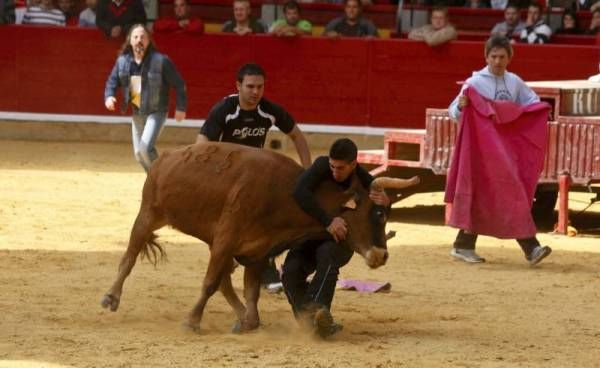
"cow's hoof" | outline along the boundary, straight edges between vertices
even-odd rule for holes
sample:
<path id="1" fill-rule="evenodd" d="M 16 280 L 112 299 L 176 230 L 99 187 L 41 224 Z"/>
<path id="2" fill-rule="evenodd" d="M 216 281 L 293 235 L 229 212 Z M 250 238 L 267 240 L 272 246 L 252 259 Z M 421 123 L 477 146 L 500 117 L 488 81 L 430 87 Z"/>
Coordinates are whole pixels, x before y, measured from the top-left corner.
<path id="1" fill-rule="evenodd" d="M 231 332 L 235 334 L 240 334 L 243 332 L 241 320 L 237 320 L 232 327 Z"/>
<path id="2" fill-rule="evenodd" d="M 246 321 L 243 321 L 237 320 L 234 324 L 232 328 L 232 333 L 239 334 L 255 330 L 260 326 L 259 322 L 250 323 Z"/>
<path id="3" fill-rule="evenodd" d="M 183 323 L 182 323 L 181 327 L 183 331 L 188 332 L 192 332 L 198 334 L 201 332 L 200 323 L 192 323 L 188 321 L 187 321 Z"/>
<path id="4" fill-rule="evenodd" d="M 120 299 L 116 296 L 110 294 L 106 294 L 101 301 L 101 306 L 106 309 L 110 307 L 110 310 L 114 312 L 118 309 L 120 301 Z"/>

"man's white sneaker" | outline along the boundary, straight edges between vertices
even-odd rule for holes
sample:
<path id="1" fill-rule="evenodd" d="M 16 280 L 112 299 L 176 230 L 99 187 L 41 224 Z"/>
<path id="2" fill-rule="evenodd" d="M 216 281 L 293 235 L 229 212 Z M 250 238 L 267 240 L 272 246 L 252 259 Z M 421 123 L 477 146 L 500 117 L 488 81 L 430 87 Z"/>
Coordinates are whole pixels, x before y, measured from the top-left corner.
<path id="1" fill-rule="evenodd" d="M 272 294 L 281 292 L 282 290 L 283 292 L 283 286 L 282 282 L 274 282 L 276 283 L 271 283 L 265 286 L 267 292 Z"/>
<path id="2" fill-rule="evenodd" d="M 475 253 L 475 251 L 471 249 L 465 249 L 453 248 L 450 254 L 453 258 L 459 259 L 465 262 L 472 263 L 480 263 L 485 262 L 485 258 L 481 257 Z"/>
<path id="3" fill-rule="evenodd" d="M 546 246 L 536 246 L 528 257 L 527 255 L 526 258 L 531 266 L 533 266 L 537 264 L 543 260 L 546 257 L 551 254 L 552 250 L 550 247 Z"/>

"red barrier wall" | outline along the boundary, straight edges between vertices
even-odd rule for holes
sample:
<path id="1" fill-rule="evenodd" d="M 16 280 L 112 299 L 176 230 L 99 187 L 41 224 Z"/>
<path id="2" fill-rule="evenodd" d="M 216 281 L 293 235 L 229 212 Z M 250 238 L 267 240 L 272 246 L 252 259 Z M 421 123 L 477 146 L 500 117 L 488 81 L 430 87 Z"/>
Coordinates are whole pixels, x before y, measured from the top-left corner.
<path id="1" fill-rule="evenodd" d="M 457 92 L 456 82 L 465 78 L 483 66 L 483 43 L 457 41 L 433 49 L 420 42 L 400 40 L 303 38 L 283 39 L 266 35 L 242 37 L 222 34 L 207 34 L 202 36 L 177 35 L 157 37 L 158 48 L 171 57 L 187 82 L 190 104 L 187 116 L 198 119 L 206 117 L 211 106 L 222 97 L 235 91 L 235 73 L 241 64 L 252 60 L 262 64 L 267 73 L 266 96 L 286 107 L 299 122 L 392 127 L 423 127 L 425 122 L 425 108 L 445 108 Z M 108 40 L 97 30 L 6 26 L 0 28 L 0 85 L 0 111 L 111 115 L 103 107 L 104 84 L 118 52 L 119 43 Z M 510 68 L 527 80 L 582 79 L 597 73 L 598 48 L 594 46 L 545 45 L 541 46 L 515 45 L 516 58 Z"/>

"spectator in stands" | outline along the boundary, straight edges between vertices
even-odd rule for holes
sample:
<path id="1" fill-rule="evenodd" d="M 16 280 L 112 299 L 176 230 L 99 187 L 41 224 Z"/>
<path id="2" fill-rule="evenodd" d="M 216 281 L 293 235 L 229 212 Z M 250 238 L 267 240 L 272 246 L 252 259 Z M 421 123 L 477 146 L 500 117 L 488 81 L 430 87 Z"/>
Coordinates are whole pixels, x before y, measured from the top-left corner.
<path id="1" fill-rule="evenodd" d="M 85 27 L 87 28 L 96 27 L 96 12 L 97 0 L 86 0 L 86 8 L 80 13 L 79 18 L 79 27 Z"/>
<path id="2" fill-rule="evenodd" d="M 344 15 L 334 19 L 327 24 L 323 33 L 323 35 L 330 37 L 337 37 L 341 36 L 348 37 L 379 37 L 378 31 L 375 25 L 369 20 L 363 17 L 362 14 L 363 6 L 360 0 L 344 0 Z"/>
<path id="3" fill-rule="evenodd" d="M 592 12 L 592 17 L 588 31 L 586 33 L 590 35 L 595 35 L 599 33 L 600 31 L 600 8 L 597 9 Z"/>
<path id="4" fill-rule="evenodd" d="M 157 51 L 148 29 L 143 24 L 136 24 L 131 27 L 110 75 L 107 80 L 104 95 L 105 107 L 112 112 L 116 109 L 116 96 L 117 88 L 121 88 L 123 92 L 123 100 L 121 104 L 121 111 L 125 112 L 129 104 L 132 108 L 132 133 L 134 153 L 137 160 L 147 172 L 158 154 L 154 146 L 167 117 L 170 88 L 174 88 L 177 94 L 176 101 L 175 121 L 181 121 L 185 119 L 187 104 L 187 96 L 185 83 L 169 58 Z"/>
<path id="5" fill-rule="evenodd" d="M 161 17 L 155 22 L 153 28 L 154 32 L 170 32 L 194 34 L 204 34 L 204 23 L 198 18 L 192 18 L 190 15 L 190 8 L 187 0 L 174 0 L 173 4 L 174 6 L 174 17 Z"/>
<path id="6" fill-rule="evenodd" d="M 473 116 L 478 114 L 473 111 L 471 102 L 464 92 L 468 88 L 472 88 L 485 99 L 497 101 L 501 100 L 513 102 L 525 106 L 541 102 L 539 98 L 524 82 L 520 77 L 506 69 L 512 59 L 513 51 L 510 41 L 503 36 L 492 35 L 485 45 L 485 55 L 487 66 L 473 74 L 463 85 L 459 94 L 449 106 L 449 115 L 455 121 L 460 119 L 465 109 L 469 106 L 468 121 L 460 120 L 461 125 L 468 124 L 465 132 L 471 132 L 478 129 L 468 127 L 475 126 L 479 123 L 487 124 L 489 120 L 475 121 Z M 475 251 L 476 242 L 478 235 L 472 228 L 466 228 L 461 225 L 476 226 L 471 215 L 478 208 L 484 208 L 482 201 L 494 201 L 482 192 L 480 197 L 473 193 L 457 192 L 451 188 L 459 186 L 455 180 L 458 167 L 455 160 L 450 169 L 445 201 L 454 205 L 449 224 L 460 228 L 450 255 L 456 259 L 471 263 L 486 262 Z M 484 226 L 479 222 L 480 229 L 486 228 L 490 235 L 503 234 L 503 238 L 509 238 L 514 235 L 519 236 L 517 240 L 529 264 L 534 266 L 551 253 L 552 249 L 547 246 L 541 246 L 535 234 L 535 225 L 527 206 L 531 206 L 532 200 L 524 196 L 514 202 L 516 213 L 503 213 L 500 209 L 503 203 L 486 203 L 489 213 L 495 216 L 518 216 L 519 229 L 505 227 L 507 222 L 501 218 Z M 480 173 L 485 172 L 486 158 L 477 158 L 469 169 L 457 172 L 467 174 L 460 178 L 462 186 L 474 185 L 485 186 L 485 181 L 503 180 L 507 183 L 516 184 L 515 180 L 505 178 L 514 178 L 514 173 L 504 172 L 505 168 L 495 176 L 476 176 Z M 504 133 L 519 136 L 520 141 L 533 147 L 529 153 L 538 154 L 541 152 L 533 149 L 534 143 L 527 140 L 522 133 L 515 130 L 519 127 L 512 127 L 510 131 Z M 486 143 L 467 133 L 460 136 L 466 140 L 467 147 L 472 147 Z M 539 177 L 538 173 L 520 173 L 521 177 L 517 182 L 526 181 L 522 178 Z M 454 155 L 469 154 L 469 150 L 463 150 L 459 147 Z M 539 166 L 534 163 L 536 158 L 532 157 L 531 170 L 535 170 Z M 498 135 L 488 134 L 484 139 L 498 139 Z M 490 146 L 502 146 L 501 142 L 489 142 Z M 513 112 L 518 116 L 518 111 L 505 111 L 507 116 Z M 516 153 L 503 153 L 508 157 Z M 530 184 L 523 183 L 523 190 Z M 537 159 L 543 160 L 543 153 Z M 490 217 L 487 221 L 494 221 Z M 495 152 L 493 147 L 490 152 Z"/>
<path id="7" fill-rule="evenodd" d="M 315 3 L 320 2 L 334 4 L 344 4 L 344 0 L 326 0 L 322 1 L 314 0 L 301 0 L 301 2 L 308 3 Z M 361 0 L 361 4 L 364 6 L 368 6 L 373 5 L 373 1 L 371 0 Z M 397 5 L 397 1 L 393 1 L 390 2 L 396 5 Z"/>
<path id="8" fill-rule="evenodd" d="M 520 40 L 522 43 L 535 44 L 543 44 L 549 42 L 552 32 L 549 26 L 545 24 L 541 16 L 541 8 L 539 4 L 535 3 L 531 3 L 528 8 L 527 18 L 525 24 L 525 28 L 521 31 Z"/>
<path id="9" fill-rule="evenodd" d="M 520 19 L 520 13 L 518 7 L 514 4 L 508 4 L 504 12 L 504 17 L 505 21 L 496 24 L 492 29 L 491 34 L 498 34 L 506 37 L 511 38 L 515 35 L 520 35 L 522 31 L 525 27 L 525 23 Z"/>
<path id="10" fill-rule="evenodd" d="M 575 12 L 566 9 L 562 16 L 561 25 L 562 26 L 555 31 L 556 34 L 581 34 L 582 30 L 579 28 L 578 19 Z"/>
<path id="11" fill-rule="evenodd" d="M 35 5 L 28 8 L 23 17 L 22 24 L 53 26 L 65 26 L 65 15 L 53 6 L 52 0 L 41 0 L 39 5 Z"/>
<path id="12" fill-rule="evenodd" d="M 506 9 L 509 3 L 509 0 L 490 0 L 490 7 L 493 9 Z"/>
<path id="13" fill-rule="evenodd" d="M 159 1 L 161 0 L 142 0 L 146 17 L 147 22 L 146 24 L 148 28 L 149 26 L 149 30 L 152 30 L 153 24 L 156 21 L 158 17 Z"/>
<path id="14" fill-rule="evenodd" d="M 257 33 L 264 33 L 267 31 L 267 27 L 258 19 L 251 16 L 251 5 L 249 0 L 234 0 L 233 7 L 234 19 L 226 22 L 224 24 L 221 31 L 229 33 L 236 33 L 239 35 L 243 35 Z"/>
<path id="15" fill-rule="evenodd" d="M 29 7 L 34 6 L 38 6 L 40 2 L 39 0 L 15 0 L 14 3 L 15 7 L 14 11 L 15 17 L 15 24 L 22 24 L 23 18 L 25 13 Z"/>
<path id="16" fill-rule="evenodd" d="M 597 9 L 600 9 L 600 0 L 575 0 L 575 10 L 577 11 L 588 10 L 593 11 Z"/>
<path id="17" fill-rule="evenodd" d="M 96 11 L 96 24 L 109 38 L 118 38 L 122 37 L 128 33 L 131 26 L 135 24 L 146 24 L 146 14 L 142 0 L 98 0 Z"/>
<path id="18" fill-rule="evenodd" d="M 0 0 L 0 25 L 11 24 L 15 23 L 15 5 L 14 0 Z"/>
<path id="19" fill-rule="evenodd" d="M 300 18 L 301 12 L 298 2 L 294 0 L 289 0 L 283 6 L 284 18 L 277 19 L 271 26 L 270 32 L 278 36 L 287 36 L 310 35 L 312 34 L 312 24 L 308 21 Z"/>
<path id="20" fill-rule="evenodd" d="M 448 16 L 448 9 L 444 7 L 435 7 L 432 11 L 430 20 L 430 24 L 417 28 L 411 30 L 408 35 L 408 38 L 412 40 L 424 41 L 431 47 L 437 46 L 457 38 L 457 30 L 449 23 Z"/>
<path id="21" fill-rule="evenodd" d="M 483 8 L 490 8 L 490 6 L 486 1 L 482 0 L 466 0 L 464 6 L 466 8 L 476 9 Z"/>
<path id="22" fill-rule="evenodd" d="M 75 8 L 75 4 L 74 0 L 58 0 L 57 5 L 58 3 L 58 9 L 65 15 L 66 21 L 66 26 L 77 26 L 79 22 L 78 18 L 77 9 Z"/>

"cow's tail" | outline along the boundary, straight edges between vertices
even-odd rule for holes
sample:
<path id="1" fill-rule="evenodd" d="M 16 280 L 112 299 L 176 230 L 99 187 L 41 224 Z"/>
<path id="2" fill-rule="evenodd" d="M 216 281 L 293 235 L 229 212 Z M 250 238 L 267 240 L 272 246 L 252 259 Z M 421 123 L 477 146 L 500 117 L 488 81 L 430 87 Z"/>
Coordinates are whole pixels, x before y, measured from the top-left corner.
<path id="1" fill-rule="evenodd" d="M 157 210 L 160 207 L 155 203 L 156 193 L 156 170 L 151 170 L 145 181 L 143 190 L 142 201 L 139 213 L 135 221 L 132 235 L 132 239 L 136 239 L 137 245 L 140 250 L 140 260 L 145 258 L 156 267 L 159 262 L 166 261 L 167 256 L 165 250 L 157 241 L 158 236 L 153 232 L 160 227 L 162 217 L 161 212 Z M 163 157 L 161 156 L 158 161 Z M 153 168 L 157 163 L 156 161 Z"/>
<path id="2" fill-rule="evenodd" d="M 151 233 L 149 238 L 144 245 L 141 251 L 140 259 L 147 258 L 149 262 L 153 264 L 155 268 L 158 264 L 158 263 L 167 261 L 167 254 L 164 249 L 157 241 L 158 236 L 153 233 Z"/>

